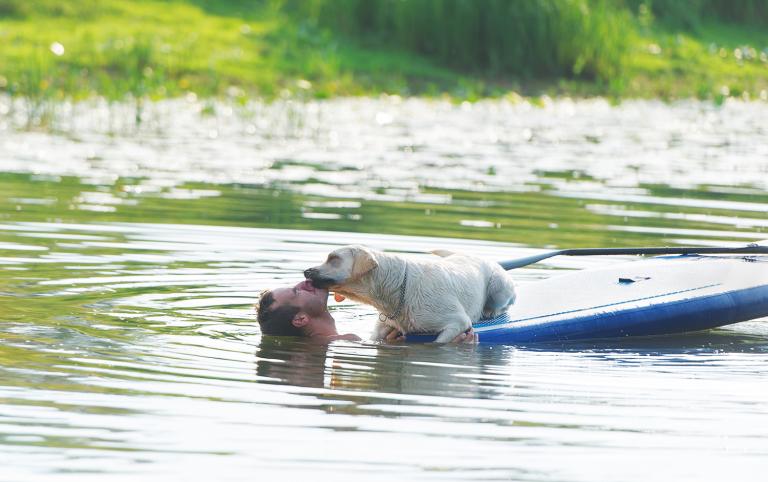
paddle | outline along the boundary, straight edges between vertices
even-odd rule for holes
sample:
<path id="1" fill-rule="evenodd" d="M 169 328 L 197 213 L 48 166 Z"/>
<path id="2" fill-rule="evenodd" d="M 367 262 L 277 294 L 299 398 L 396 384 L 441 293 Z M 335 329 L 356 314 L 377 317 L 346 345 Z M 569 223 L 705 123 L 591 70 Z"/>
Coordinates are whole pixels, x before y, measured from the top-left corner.
<path id="1" fill-rule="evenodd" d="M 737 248 L 717 247 L 656 247 L 634 248 L 590 248 L 557 250 L 521 258 L 499 262 L 506 271 L 530 265 L 551 257 L 564 255 L 569 256 L 621 255 L 656 255 L 679 254 L 683 255 L 694 254 L 746 254 L 750 255 L 761 254 L 768 254 L 768 245 L 751 244 Z"/>

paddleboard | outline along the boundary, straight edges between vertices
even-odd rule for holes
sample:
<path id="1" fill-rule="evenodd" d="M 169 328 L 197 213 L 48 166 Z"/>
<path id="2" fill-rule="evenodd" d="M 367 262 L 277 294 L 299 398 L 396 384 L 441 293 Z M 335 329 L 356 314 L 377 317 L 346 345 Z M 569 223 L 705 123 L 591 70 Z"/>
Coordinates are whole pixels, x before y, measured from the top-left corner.
<path id="1" fill-rule="evenodd" d="M 583 270 L 517 286 L 517 300 L 502 316 L 476 322 L 473 327 L 482 343 L 518 344 L 672 334 L 703 330 L 768 316 L 768 256 L 720 256 L 682 255 L 655 257 L 593 269 Z M 434 341 L 434 334 L 408 334 L 405 339 L 410 342 Z"/>

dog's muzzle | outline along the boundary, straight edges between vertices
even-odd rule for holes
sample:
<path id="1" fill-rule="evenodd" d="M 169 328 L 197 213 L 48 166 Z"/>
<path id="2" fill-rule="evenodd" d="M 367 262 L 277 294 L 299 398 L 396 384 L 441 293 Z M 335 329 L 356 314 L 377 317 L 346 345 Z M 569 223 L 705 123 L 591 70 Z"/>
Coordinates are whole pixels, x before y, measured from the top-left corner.
<path id="1" fill-rule="evenodd" d="M 316 268 L 310 268 L 303 272 L 305 278 L 311 281 L 312 285 L 317 288 L 327 288 L 336 284 L 336 281 L 330 278 L 322 277 L 319 272 Z"/>

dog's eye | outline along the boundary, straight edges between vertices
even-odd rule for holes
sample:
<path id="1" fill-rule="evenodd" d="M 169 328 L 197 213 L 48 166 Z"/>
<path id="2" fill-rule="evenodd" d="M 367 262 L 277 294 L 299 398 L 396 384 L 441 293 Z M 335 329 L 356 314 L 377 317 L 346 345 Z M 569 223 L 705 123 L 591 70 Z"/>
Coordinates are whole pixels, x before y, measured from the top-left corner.
<path id="1" fill-rule="evenodd" d="M 336 255 L 332 255 L 328 257 L 328 262 L 334 264 L 340 261 L 340 257 Z"/>

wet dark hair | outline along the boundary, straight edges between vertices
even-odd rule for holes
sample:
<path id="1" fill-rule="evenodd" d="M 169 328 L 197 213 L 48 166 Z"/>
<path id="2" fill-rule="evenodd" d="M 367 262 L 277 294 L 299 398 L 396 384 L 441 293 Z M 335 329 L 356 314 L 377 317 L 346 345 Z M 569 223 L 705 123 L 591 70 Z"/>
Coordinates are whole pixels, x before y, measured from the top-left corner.
<path id="1" fill-rule="evenodd" d="M 262 334 L 277 336 L 295 336 L 300 337 L 305 336 L 302 328 L 294 326 L 292 321 L 296 315 L 300 310 L 298 307 L 289 305 L 281 306 L 271 309 L 269 308 L 274 304 L 275 299 L 271 290 L 265 290 L 261 294 L 257 309 L 257 319 L 261 328 Z"/>

